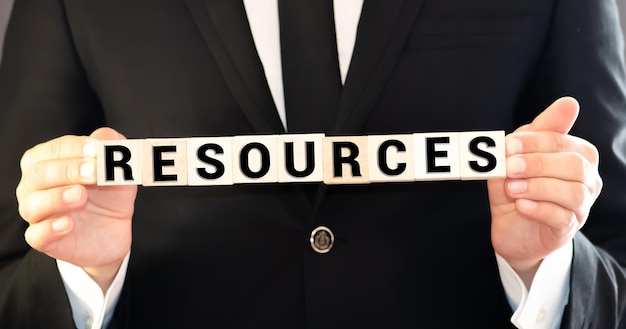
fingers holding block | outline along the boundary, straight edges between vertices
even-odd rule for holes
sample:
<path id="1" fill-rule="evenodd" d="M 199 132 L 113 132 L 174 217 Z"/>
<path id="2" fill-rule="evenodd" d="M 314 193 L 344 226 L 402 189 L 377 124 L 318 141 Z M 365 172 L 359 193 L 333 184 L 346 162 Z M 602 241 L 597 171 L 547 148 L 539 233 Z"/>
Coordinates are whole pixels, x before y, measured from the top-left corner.
<path id="1" fill-rule="evenodd" d="M 142 184 L 143 173 L 142 172 L 143 166 L 141 154 L 142 150 L 143 140 L 116 140 L 112 141 L 100 141 L 96 142 L 96 157 L 97 179 L 97 185 L 105 186 L 116 185 L 138 185 Z"/>

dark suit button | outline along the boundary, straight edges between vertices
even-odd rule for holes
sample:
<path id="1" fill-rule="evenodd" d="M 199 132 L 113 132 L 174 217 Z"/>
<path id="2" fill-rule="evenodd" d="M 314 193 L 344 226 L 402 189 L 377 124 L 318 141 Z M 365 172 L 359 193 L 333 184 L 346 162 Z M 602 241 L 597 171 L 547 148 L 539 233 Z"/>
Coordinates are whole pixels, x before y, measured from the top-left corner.
<path id="1" fill-rule="evenodd" d="M 320 226 L 315 229 L 311 232 L 310 240 L 311 246 L 313 250 L 319 253 L 325 253 L 329 252 L 333 245 L 334 241 L 334 236 L 331 230 L 324 226 Z"/>

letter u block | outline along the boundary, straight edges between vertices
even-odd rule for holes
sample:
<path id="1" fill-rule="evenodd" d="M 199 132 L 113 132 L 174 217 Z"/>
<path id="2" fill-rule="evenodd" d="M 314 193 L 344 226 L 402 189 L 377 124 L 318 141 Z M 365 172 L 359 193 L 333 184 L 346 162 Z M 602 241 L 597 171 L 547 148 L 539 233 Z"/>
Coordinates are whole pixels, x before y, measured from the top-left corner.
<path id="1" fill-rule="evenodd" d="M 322 141 L 325 134 L 288 134 L 278 136 L 278 143 L 277 145 L 279 182 L 319 182 L 323 181 L 323 158 Z"/>

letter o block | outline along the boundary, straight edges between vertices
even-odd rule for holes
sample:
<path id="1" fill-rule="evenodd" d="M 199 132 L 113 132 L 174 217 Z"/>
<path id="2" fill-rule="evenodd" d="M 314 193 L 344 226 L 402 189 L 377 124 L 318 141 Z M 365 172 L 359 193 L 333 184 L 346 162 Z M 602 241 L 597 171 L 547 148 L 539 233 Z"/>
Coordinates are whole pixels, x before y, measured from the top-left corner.
<path id="1" fill-rule="evenodd" d="M 235 184 L 246 183 L 278 183 L 277 156 L 277 135 L 253 135 L 251 136 L 235 136 L 232 141 L 233 161 L 233 181 Z"/>

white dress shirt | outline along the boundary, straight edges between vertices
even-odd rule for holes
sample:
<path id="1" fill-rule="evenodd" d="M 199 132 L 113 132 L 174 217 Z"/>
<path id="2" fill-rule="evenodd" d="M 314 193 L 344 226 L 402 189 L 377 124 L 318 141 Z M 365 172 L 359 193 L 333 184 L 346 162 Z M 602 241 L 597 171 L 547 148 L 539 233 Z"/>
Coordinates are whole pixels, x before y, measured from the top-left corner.
<path id="1" fill-rule="evenodd" d="M 535 277 L 529 291 L 520 278 L 502 257 L 496 256 L 502 283 L 511 306 L 515 311 L 511 319 L 512 323 L 521 329 L 554 329 L 559 328 L 563 311 L 569 295 L 569 276 L 574 245 L 570 242 L 544 259 Z M 80 268 L 62 261 L 57 261 L 58 267 L 64 282 L 72 308 L 75 323 L 79 329 L 88 329 L 105 328 L 111 318 L 122 289 L 129 258 L 128 254 L 108 291 L 103 293 L 97 284 Z M 243 0 L 257 51 L 262 62 L 269 87 L 283 124 L 286 128 L 286 116 L 283 89 L 278 10 L 277 0 Z M 347 76 L 354 47 L 363 0 L 334 0 L 334 9 L 340 71 L 343 84 Z"/>

